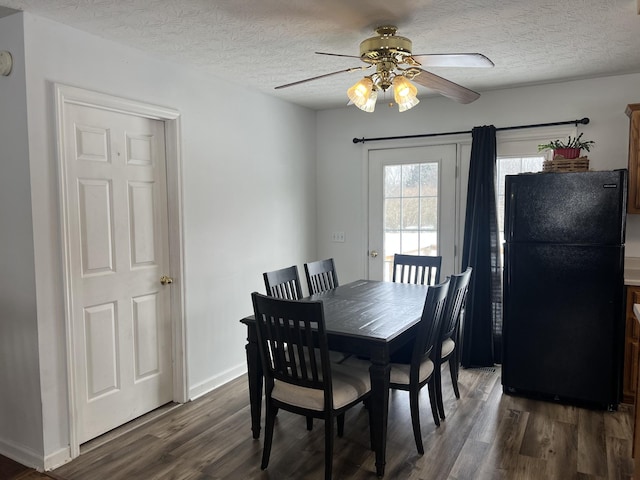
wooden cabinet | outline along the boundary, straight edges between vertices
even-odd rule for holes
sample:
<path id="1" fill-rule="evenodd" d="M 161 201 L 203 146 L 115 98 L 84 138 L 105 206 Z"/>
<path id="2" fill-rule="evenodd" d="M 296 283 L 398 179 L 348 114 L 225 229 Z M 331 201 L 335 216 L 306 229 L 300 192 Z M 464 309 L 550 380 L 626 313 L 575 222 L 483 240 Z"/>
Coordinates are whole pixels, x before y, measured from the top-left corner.
<path id="1" fill-rule="evenodd" d="M 634 411 L 634 422 L 633 437 L 632 454 L 632 458 L 634 458 L 634 468 L 635 474 L 634 478 L 638 478 L 638 475 L 640 475 L 640 391 L 636 392 Z"/>
<path id="2" fill-rule="evenodd" d="M 623 403 L 634 404 L 638 389 L 638 382 L 640 354 L 640 324 L 634 315 L 633 308 L 634 303 L 640 303 L 640 286 L 626 286 L 626 316 L 624 358 L 623 389 Z"/>
<path id="3" fill-rule="evenodd" d="M 640 214 L 640 104 L 631 104 L 627 106 L 625 113 L 630 117 L 629 144 L 628 171 L 629 171 L 628 198 L 627 212 L 633 214 Z"/>

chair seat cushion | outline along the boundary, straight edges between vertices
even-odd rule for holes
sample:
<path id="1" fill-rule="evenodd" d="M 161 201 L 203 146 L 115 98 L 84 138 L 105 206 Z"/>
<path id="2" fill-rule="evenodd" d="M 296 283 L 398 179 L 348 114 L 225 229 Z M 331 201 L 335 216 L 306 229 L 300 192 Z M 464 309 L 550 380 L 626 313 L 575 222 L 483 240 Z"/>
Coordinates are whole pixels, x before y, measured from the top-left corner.
<path id="1" fill-rule="evenodd" d="M 390 384 L 409 385 L 410 365 L 408 364 L 390 363 L 391 368 L 390 375 Z M 426 359 L 420 366 L 419 381 L 422 382 L 430 376 L 434 370 L 434 364 L 430 359 Z M 368 360 L 355 357 L 350 357 L 342 363 L 353 368 L 364 368 L 368 369 L 371 364 Z"/>
<path id="2" fill-rule="evenodd" d="M 397 364 L 393 363 L 391 364 L 390 383 L 402 385 L 410 385 L 410 364 Z M 434 372 L 434 364 L 430 359 L 426 359 L 421 363 L 419 373 L 419 382 L 421 382 L 428 378 Z"/>
<path id="3" fill-rule="evenodd" d="M 371 390 L 370 377 L 367 369 L 332 363 L 331 368 L 333 396 L 333 409 L 339 409 L 360 398 Z M 320 411 L 324 410 L 324 391 L 316 389 L 298 386 L 275 380 L 272 394 L 272 398 L 288 404 L 308 409 Z"/>
<path id="4" fill-rule="evenodd" d="M 451 338 L 447 338 L 446 340 L 442 342 L 441 354 L 441 358 L 445 358 L 451 354 L 454 351 L 455 347 L 455 343 Z"/>

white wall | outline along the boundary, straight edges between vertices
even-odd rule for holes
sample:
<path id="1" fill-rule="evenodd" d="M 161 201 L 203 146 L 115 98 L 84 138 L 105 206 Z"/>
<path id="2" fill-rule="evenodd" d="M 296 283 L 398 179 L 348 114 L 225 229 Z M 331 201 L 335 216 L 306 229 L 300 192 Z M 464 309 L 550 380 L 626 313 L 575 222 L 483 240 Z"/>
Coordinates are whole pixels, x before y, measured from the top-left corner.
<path id="1" fill-rule="evenodd" d="M 375 112 L 368 114 L 354 107 L 323 111 L 318 114 L 317 146 L 318 196 L 318 257 L 335 257 L 341 282 L 354 280 L 365 276 L 367 235 L 366 214 L 367 186 L 363 179 L 366 174 L 367 149 L 424 144 L 435 140 L 390 141 L 353 144 L 352 137 L 380 137 L 470 130 L 475 126 L 492 124 L 501 127 L 562 121 L 590 117 L 590 125 L 580 125 L 577 131 L 585 133 L 584 137 L 596 141 L 596 146 L 589 154 L 591 169 L 601 170 L 627 167 L 629 118 L 624 113 L 627 104 L 640 102 L 640 74 L 586 80 L 485 92 L 474 104 L 461 105 L 442 97 L 422 99 L 420 105 L 402 114 L 379 101 Z M 640 216 L 628 215 L 626 251 L 627 256 L 640 256 Z M 345 231 L 346 243 L 330 243 L 330 234 L 334 231 Z M 451 137 L 438 137 L 441 143 L 452 141 Z"/>
<path id="2" fill-rule="evenodd" d="M 43 429 L 38 416 L 20 423 L 21 433 L 11 426 L 7 434 L 13 440 L 25 435 L 34 449 L 38 447 L 35 437 L 39 437 L 45 466 L 53 467 L 68 457 L 67 383 L 54 113 L 53 82 L 57 82 L 168 107 L 181 111 L 183 174 L 186 313 L 188 382 L 190 396 L 198 395 L 242 373 L 245 367 L 245 333 L 238 320 L 251 313 L 250 291 L 264 291 L 261 272 L 315 259 L 316 248 L 315 133 L 315 113 L 249 90 L 242 89 L 180 65 L 164 62 L 138 51 L 29 14 L 24 14 L 29 148 L 28 158 L 23 127 L 19 132 L 23 141 L 14 147 L 23 162 L 12 175 L 21 181 L 12 188 L 11 209 L 2 210 L 2 220 L 18 218 L 18 226 L 27 231 L 13 234 L 12 241 L 27 240 L 24 256 L 33 271 L 34 256 L 36 297 L 32 278 L 28 297 L 31 328 L 28 347 L 33 348 L 36 340 L 34 299 L 37 303 L 37 327 L 42 385 L 38 385 L 37 364 L 24 375 L 29 385 L 15 395 L 20 402 L 0 414 L 16 416 L 25 403 L 42 401 Z M 30 164 L 34 246 L 31 252 L 31 242 L 27 157 Z M 21 29 L 21 15 L 4 18 L 2 35 L 6 35 L 5 24 Z M 14 349 L 8 351 L 10 363 L 26 359 Z M 8 34 L 14 43 L 22 40 L 19 30 Z M 3 107 L 0 111 L 2 125 L 11 120 Z M 24 86 L 15 88 L 24 103 Z M 25 122 L 24 108 L 14 107 Z"/>
<path id="3" fill-rule="evenodd" d="M 15 50 L 20 65 L 23 17 L 26 80 L 19 64 L 14 77 L 0 78 L 0 142 L 3 146 L 0 167 L 0 210 L 3 277 L 0 275 L 1 323 L 0 381 L 8 381 L 10 394 L 3 384 L 0 399 L 0 449 L 22 448 L 26 456 L 44 454 L 43 464 L 54 467 L 68 452 L 66 363 L 53 99 L 53 81 L 174 108 L 182 114 L 186 313 L 189 389 L 195 396 L 243 372 L 245 332 L 237 321 L 251 311 L 249 292 L 263 289 L 261 272 L 328 256 L 336 257 L 342 283 L 364 276 L 366 241 L 366 184 L 364 180 L 366 152 L 373 144 L 353 145 L 351 138 L 463 130 L 484 124 L 503 126 L 591 117 L 591 124 L 580 129 L 598 145 L 590 155 L 593 169 L 618 168 L 626 166 L 628 121 L 624 113 L 625 104 L 638 102 L 640 74 L 485 93 L 476 103 L 464 106 L 442 98 L 425 98 L 417 108 L 400 115 L 381 104 L 372 116 L 352 107 L 316 113 L 230 84 L 176 64 L 164 62 L 140 52 L 26 13 L 0 19 L 0 49 Z M 640 219 L 629 218 L 627 254 L 640 256 Z M 331 231 L 345 231 L 347 242 L 340 244 L 329 241 Z"/>
<path id="4" fill-rule="evenodd" d="M 42 456 L 43 448 L 38 359 L 38 341 L 31 204 L 29 178 L 29 151 L 28 146 L 23 31 L 22 23 L 18 17 L 0 18 L 0 50 L 8 50 L 12 55 L 14 64 L 12 73 L 8 77 L 0 76 L 0 215 L 1 223 L 0 234 L 0 449 L 15 457 L 22 457 L 32 460 Z"/>

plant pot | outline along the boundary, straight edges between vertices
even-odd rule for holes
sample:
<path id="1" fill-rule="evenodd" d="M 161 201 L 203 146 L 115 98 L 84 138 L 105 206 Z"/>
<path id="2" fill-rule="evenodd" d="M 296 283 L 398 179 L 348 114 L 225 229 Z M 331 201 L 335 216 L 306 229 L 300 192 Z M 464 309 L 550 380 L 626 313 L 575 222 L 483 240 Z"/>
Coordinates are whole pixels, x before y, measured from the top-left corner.
<path id="1" fill-rule="evenodd" d="M 557 149 L 553 150 L 553 158 L 560 156 L 566 159 L 575 159 L 580 157 L 581 149 L 577 148 L 566 148 L 562 149 Z"/>

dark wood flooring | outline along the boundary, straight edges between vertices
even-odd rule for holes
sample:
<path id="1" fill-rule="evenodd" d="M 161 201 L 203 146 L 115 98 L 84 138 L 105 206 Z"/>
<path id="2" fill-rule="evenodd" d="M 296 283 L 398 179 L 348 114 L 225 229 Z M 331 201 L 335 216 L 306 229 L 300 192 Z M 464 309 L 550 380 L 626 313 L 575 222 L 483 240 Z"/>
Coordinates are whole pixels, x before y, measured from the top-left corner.
<path id="1" fill-rule="evenodd" d="M 411 428 L 407 393 L 391 392 L 385 479 L 420 480 L 572 480 L 629 479 L 633 478 L 632 441 L 633 408 L 622 404 L 617 412 L 591 410 L 502 394 L 499 368 L 460 370 L 461 400 L 455 400 L 447 376 L 443 375 L 447 418 L 438 429 L 433 425 L 426 389 L 422 394 L 422 430 L 425 452 L 422 457 L 416 451 Z M 315 421 L 313 432 L 307 432 L 304 418 L 282 411 L 278 415 L 270 464 L 266 471 L 260 471 L 262 440 L 252 440 L 250 428 L 247 381 L 242 377 L 190 403 L 174 408 L 144 424 L 119 435 L 118 431 L 112 433 L 107 443 L 92 442 L 77 459 L 51 472 L 56 478 L 68 480 L 134 479 L 201 480 L 228 479 L 323 479 L 323 427 L 321 421 Z M 375 479 L 374 453 L 369 450 L 367 411 L 358 405 L 347 414 L 344 437 L 335 439 L 333 479 Z M 0 477 L 5 478 L 37 478 L 33 477 Z"/>

